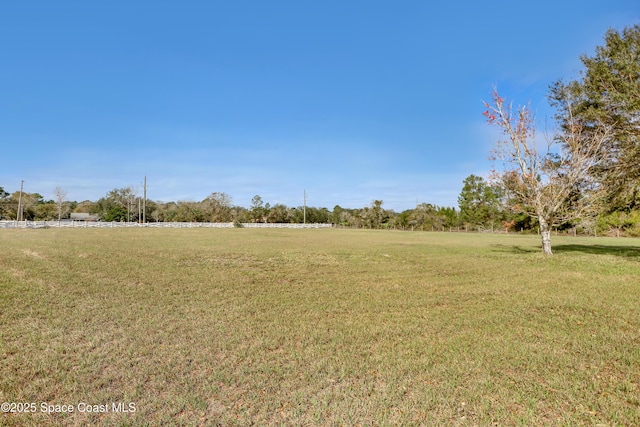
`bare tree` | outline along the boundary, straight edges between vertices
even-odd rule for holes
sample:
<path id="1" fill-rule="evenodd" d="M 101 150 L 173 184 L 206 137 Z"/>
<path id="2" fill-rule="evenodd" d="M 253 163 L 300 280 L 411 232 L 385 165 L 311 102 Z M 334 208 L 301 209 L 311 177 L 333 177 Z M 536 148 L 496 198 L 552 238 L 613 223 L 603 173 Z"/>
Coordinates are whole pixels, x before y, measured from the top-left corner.
<path id="1" fill-rule="evenodd" d="M 598 186 L 592 178 L 592 173 L 599 163 L 605 161 L 604 157 L 599 158 L 593 154 L 602 152 L 601 147 L 611 133 L 605 126 L 598 126 L 598 130 L 589 136 L 589 143 L 585 144 L 580 125 L 565 125 L 562 131 L 546 137 L 544 142 L 537 141 L 534 113 L 526 106 L 521 106 L 514 110 L 511 104 L 506 104 L 504 99 L 494 90 L 491 103 L 484 103 L 487 110 L 483 113 L 490 124 L 499 127 L 506 138 L 497 142 L 492 153 L 492 158 L 503 163 L 501 169 L 492 171 L 492 181 L 504 190 L 510 207 L 515 211 L 523 212 L 539 221 L 542 244 L 542 252 L 547 255 L 551 255 L 551 229 L 572 220 L 580 219 L 594 208 L 598 199 Z M 565 99 L 567 111 L 571 111 L 570 101 Z"/>
<path id="2" fill-rule="evenodd" d="M 67 195 L 67 191 L 64 189 L 60 187 L 56 187 L 54 191 L 58 213 L 58 222 L 60 222 L 64 205 L 64 203 L 66 200 Z"/>
<path id="3" fill-rule="evenodd" d="M 208 217 L 208 220 L 212 222 L 230 222 L 232 219 L 232 198 L 228 194 L 221 192 L 214 192 L 202 201 L 202 205 Z"/>

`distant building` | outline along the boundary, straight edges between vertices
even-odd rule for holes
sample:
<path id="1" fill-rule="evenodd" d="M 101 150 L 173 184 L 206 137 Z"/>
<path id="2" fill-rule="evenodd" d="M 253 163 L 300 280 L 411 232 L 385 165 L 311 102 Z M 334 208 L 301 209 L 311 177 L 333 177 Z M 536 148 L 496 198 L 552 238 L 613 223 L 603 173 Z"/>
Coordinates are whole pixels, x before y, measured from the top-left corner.
<path id="1" fill-rule="evenodd" d="M 70 215 L 70 219 L 74 221 L 99 221 L 99 216 L 94 214 L 84 213 L 71 213 Z"/>

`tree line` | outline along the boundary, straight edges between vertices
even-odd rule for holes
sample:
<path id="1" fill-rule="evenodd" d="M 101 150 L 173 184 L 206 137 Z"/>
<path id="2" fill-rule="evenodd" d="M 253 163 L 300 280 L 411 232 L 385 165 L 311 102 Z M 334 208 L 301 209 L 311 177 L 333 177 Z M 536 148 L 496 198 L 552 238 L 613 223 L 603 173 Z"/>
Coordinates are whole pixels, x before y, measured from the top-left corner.
<path id="1" fill-rule="evenodd" d="M 46 200 L 38 193 L 16 192 L 8 193 L 0 186 L 0 219 L 9 220 L 23 219 L 30 220 L 69 220 L 73 213 L 85 213 L 100 221 L 135 222 L 169 222 L 297 223 L 331 223 L 347 227 L 379 229 L 384 228 L 426 230 L 460 226 L 459 213 L 455 208 L 438 206 L 426 203 L 418 204 L 415 208 L 398 213 L 393 210 L 384 208 L 383 200 L 373 200 L 369 206 L 358 208 L 346 208 L 336 205 L 331 210 L 325 207 L 300 206 L 290 207 L 280 203 L 272 205 L 264 201 L 260 195 L 253 196 L 250 207 L 233 205 L 231 196 L 223 192 L 214 192 L 200 201 L 188 201 L 164 202 L 149 200 L 144 201 L 129 187 L 110 190 L 105 196 L 95 201 L 86 200 L 81 202 L 64 200 L 66 193 L 58 187 L 55 200 Z"/>
<path id="2" fill-rule="evenodd" d="M 265 203 L 260 195 L 253 196 L 250 207 L 237 206 L 232 203 L 232 197 L 223 192 L 214 192 L 200 201 L 163 202 L 150 200 L 143 201 L 130 187 L 113 189 L 96 201 L 87 200 L 80 202 L 66 200 L 66 192 L 59 187 L 54 191 L 55 199 L 46 200 L 38 193 L 18 192 L 9 193 L 0 186 L 0 219 L 7 220 L 25 219 L 33 221 L 44 220 L 48 221 L 69 220 L 73 213 L 85 213 L 100 221 L 133 222 L 173 222 L 294 223 L 330 223 L 340 226 L 357 228 L 426 231 L 456 230 L 462 231 L 534 233 L 539 231 L 539 224 L 536 219 L 522 212 L 516 212 L 510 206 L 503 190 L 488 179 L 473 174 L 464 179 L 462 189 L 458 197 L 458 207 L 439 206 L 428 203 L 418 203 L 415 208 L 399 212 L 384 208 L 383 200 L 373 200 L 370 205 L 359 208 L 347 208 L 337 205 L 332 208 L 305 206 L 289 207 L 283 204 Z M 584 218 L 564 223 L 554 228 L 558 232 L 567 232 L 577 230 L 581 233 L 622 236 L 640 236 L 640 209 L 615 209 L 601 212 L 598 216 L 588 221 Z"/>

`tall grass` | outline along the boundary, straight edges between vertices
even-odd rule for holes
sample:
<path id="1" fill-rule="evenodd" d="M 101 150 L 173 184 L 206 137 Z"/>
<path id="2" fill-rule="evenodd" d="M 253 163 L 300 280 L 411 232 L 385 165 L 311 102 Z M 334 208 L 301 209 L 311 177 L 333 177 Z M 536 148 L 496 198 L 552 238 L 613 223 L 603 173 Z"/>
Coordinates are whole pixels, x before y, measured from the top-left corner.
<path id="1" fill-rule="evenodd" d="M 519 425 L 640 425 L 640 249 L 638 240 L 556 238 L 552 259 L 540 255 L 537 237 L 343 230 L 255 230 L 51 229 L 47 230 L 4 230 L 0 235 L 0 402 L 36 402 L 36 413 L 0 413 L 1 425 Z M 93 405 L 134 402 L 135 412 L 78 413 L 78 403 Z M 40 403 L 75 405 L 71 414 L 41 412 Z"/>

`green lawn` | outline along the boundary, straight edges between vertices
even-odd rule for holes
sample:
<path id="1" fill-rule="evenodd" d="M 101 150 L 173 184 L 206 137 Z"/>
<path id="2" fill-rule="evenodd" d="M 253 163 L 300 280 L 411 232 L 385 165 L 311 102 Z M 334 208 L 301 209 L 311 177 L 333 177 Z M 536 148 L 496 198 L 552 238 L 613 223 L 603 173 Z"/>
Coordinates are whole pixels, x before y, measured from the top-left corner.
<path id="1" fill-rule="evenodd" d="M 541 256 L 538 237 L 494 235 L 347 230 L 171 229 L 47 229 L 43 230 L 0 230 L 0 402 L 35 403 L 36 413 L 0 413 L 0 425 L 481 425 L 640 425 L 640 240 L 554 237 L 554 257 Z M 47 414 L 41 411 L 49 405 L 71 405 L 75 412 Z M 115 412 L 112 404 L 133 405 L 136 412 Z M 95 409 L 109 412 L 85 412 L 84 403 Z"/>

